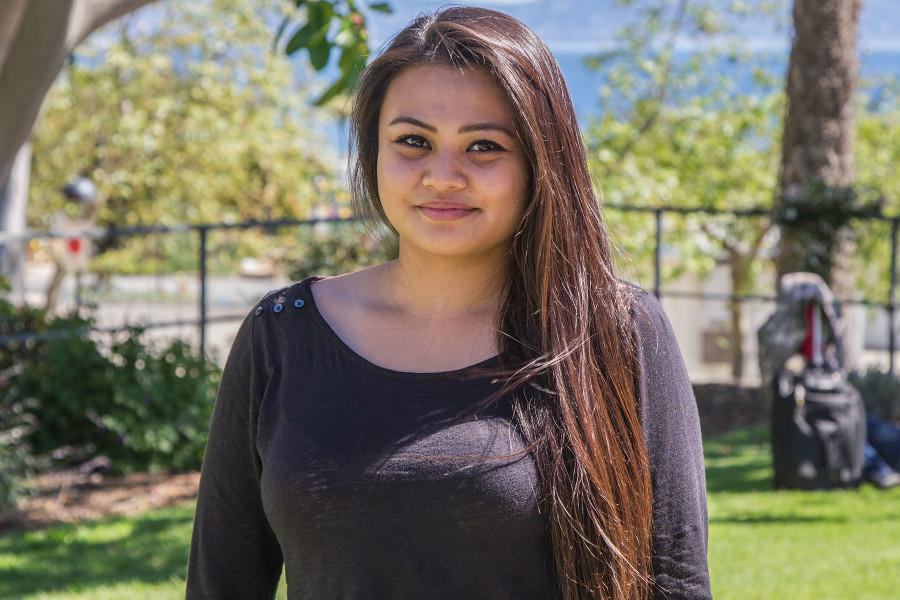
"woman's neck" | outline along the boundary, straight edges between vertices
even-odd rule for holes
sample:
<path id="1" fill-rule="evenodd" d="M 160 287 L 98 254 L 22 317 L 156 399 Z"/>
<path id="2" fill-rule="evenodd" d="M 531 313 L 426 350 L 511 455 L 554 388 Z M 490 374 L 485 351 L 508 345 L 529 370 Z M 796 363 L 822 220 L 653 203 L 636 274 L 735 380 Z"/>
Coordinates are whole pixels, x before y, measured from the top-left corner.
<path id="1" fill-rule="evenodd" d="M 482 256 L 470 259 L 429 255 L 404 250 L 401 244 L 399 258 L 386 264 L 383 293 L 385 302 L 411 317 L 431 321 L 450 321 L 462 318 L 484 318 L 493 319 L 497 314 L 506 278 L 506 258 L 502 248 L 492 256 Z"/>

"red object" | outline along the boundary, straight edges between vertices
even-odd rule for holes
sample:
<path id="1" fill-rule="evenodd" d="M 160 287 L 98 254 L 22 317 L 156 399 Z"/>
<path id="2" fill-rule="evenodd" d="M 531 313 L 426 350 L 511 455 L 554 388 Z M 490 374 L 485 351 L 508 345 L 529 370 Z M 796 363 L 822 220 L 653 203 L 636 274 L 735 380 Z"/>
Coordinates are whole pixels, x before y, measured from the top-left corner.
<path id="1" fill-rule="evenodd" d="M 74 254 L 78 254 L 81 250 L 82 244 L 81 240 L 76 238 L 72 238 L 67 240 L 67 245 L 70 252 Z"/>
<path id="2" fill-rule="evenodd" d="M 805 313 L 805 318 L 807 326 L 806 335 L 800 349 L 802 353 L 809 363 L 812 363 L 813 357 L 813 313 L 815 309 L 815 304 L 811 302 L 806 306 Z"/>

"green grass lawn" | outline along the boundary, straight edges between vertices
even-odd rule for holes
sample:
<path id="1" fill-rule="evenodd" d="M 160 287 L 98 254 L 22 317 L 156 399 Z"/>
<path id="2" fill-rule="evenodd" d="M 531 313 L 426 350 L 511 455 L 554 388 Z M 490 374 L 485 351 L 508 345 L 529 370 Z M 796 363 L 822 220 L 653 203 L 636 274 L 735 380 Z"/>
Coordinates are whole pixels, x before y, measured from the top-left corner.
<path id="1" fill-rule="evenodd" d="M 900 598 L 900 487 L 884 492 L 866 483 L 857 490 L 819 492 L 775 491 L 771 490 L 771 470 L 767 428 L 740 431 L 705 441 L 710 527 L 709 558 L 714 597 L 724 599 L 818 599 L 852 600 Z"/>
<path id="2" fill-rule="evenodd" d="M 770 489 L 771 469 L 765 428 L 734 432 L 705 440 L 710 524 L 710 570 L 716 599 L 900 599 L 900 487 L 884 493 L 867 484 L 858 490 L 831 492 L 775 492 Z M 0 597 L 56 600 L 169 599 L 182 598 L 194 505 L 190 503 L 137 516 L 0 536 Z M 278 598 L 286 598 L 283 585 Z"/>

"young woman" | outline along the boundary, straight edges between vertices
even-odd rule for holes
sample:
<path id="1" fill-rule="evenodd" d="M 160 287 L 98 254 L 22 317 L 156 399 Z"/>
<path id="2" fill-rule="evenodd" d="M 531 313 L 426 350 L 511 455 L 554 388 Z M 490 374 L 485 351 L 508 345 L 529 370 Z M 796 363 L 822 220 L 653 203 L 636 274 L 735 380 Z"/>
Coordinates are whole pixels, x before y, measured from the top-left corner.
<path id="1" fill-rule="evenodd" d="M 570 599 L 709 598 L 706 497 L 700 430 L 694 398 L 670 324 L 653 296 L 615 278 L 607 232 L 587 172 L 584 147 L 563 77 L 549 50 L 531 30 L 507 15 L 486 9 L 455 7 L 413 20 L 367 68 L 357 87 L 352 122 L 354 154 L 351 183 L 358 213 L 383 222 L 400 237 L 398 260 L 333 278 L 311 277 L 265 297 L 242 324 L 225 367 L 202 473 L 187 583 L 188 598 L 272 598 L 284 564 L 289 599 Z"/>

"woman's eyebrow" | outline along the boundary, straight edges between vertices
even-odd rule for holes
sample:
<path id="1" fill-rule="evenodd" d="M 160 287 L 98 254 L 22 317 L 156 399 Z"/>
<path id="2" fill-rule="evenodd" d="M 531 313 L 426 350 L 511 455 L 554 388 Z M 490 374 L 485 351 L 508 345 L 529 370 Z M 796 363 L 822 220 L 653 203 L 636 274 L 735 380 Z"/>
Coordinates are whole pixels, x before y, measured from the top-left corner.
<path id="1" fill-rule="evenodd" d="M 463 126 L 459 128 L 458 133 L 466 133 L 476 131 L 494 130 L 499 131 L 515 139 L 515 135 L 505 126 L 492 122 L 482 122 Z M 390 121 L 389 126 L 396 124 L 405 123 L 420 127 L 432 132 L 437 132 L 437 128 L 413 117 L 405 116 L 400 116 Z"/>

